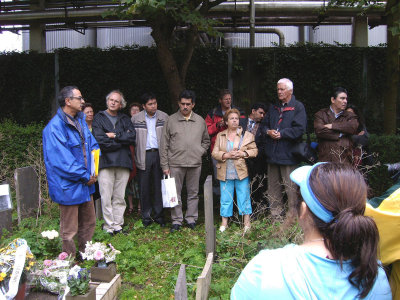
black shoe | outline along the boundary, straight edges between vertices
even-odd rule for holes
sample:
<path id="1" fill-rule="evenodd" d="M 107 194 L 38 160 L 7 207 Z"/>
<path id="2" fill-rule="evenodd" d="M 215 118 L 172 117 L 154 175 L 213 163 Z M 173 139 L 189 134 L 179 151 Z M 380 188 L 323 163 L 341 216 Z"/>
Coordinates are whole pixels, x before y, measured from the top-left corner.
<path id="1" fill-rule="evenodd" d="M 194 222 L 192 223 L 188 223 L 187 226 L 188 227 L 193 230 L 195 229 L 196 223 Z"/>
<path id="2" fill-rule="evenodd" d="M 119 229 L 121 230 L 114 231 L 113 235 L 121 234 L 126 235 L 126 232 L 123 231 L 123 229 Z"/>
<path id="3" fill-rule="evenodd" d="M 158 223 L 161 228 L 163 228 L 167 225 L 163 222 L 162 223 Z"/>
<path id="4" fill-rule="evenodd" d="M 173 224 L 170 230 L 171 234 L 172 233 L 176 231 L 179 231 L 181 229 L 181 225 L 177 224 Z"/>
<path id="5" fill-rule="evenodd" d="M 107 232 L 110 236 L 114 236 L 115 232 Z"/>
<path id="6" fill-rule="evenodd" d="M 145 220 L 147 221 L 142 221 L 143 226 L 146 227 L 150 226 L 152 223 L 152 222 L 150 219 L 149 221 Z"/>
<path id="7" fill-rule="evenodd" d="M 164 226 L 165 228 L 166 224 L 163 219 L 158 220 L 154 221 L 158 224 L 159 224 L 159 226 L 163 228 Z"/>

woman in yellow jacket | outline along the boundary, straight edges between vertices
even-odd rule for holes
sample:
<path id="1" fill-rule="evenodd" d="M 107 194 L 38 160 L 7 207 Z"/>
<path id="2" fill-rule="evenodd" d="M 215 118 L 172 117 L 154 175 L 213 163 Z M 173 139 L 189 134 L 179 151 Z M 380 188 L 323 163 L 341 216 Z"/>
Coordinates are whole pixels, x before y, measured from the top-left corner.
<path id="1" fill-rule="evenodd" d="M 225 113 L 224 120 L 228 128 L 218 134 L 216 140 L 214 148 L 212 152 L 212 157 L 218 161 L 217 166 L 217 179 L 220 180 L 221 200 L 221 204 L 220 213 L 222 218 L 222 222 L 219 230 L 222 232 L 227 228 L 228 222 L 228 218 L 232 216 L 233 212 L 233 199 L 234 191 L 236 188 L 237 201 L 239 214 L 244 216 L 244 233 L 250 229 L 250 215 L 252 212 L 250 197 L 250 185 L 247 166 L 245 159 L 256 156 L 258 152 L 254 139 L 254 135 L 246 131 L 244 133 L 239 125 L 240 112 L 236 109 L 231 109 Z"/>

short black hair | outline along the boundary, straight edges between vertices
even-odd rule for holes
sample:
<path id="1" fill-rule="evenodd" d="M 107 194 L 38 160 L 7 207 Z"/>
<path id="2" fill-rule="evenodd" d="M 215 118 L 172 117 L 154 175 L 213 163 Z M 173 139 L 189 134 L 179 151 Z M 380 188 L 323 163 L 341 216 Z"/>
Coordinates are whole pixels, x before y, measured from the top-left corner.
<path id="1" fill-rule="evenodd" d="M 232 98 L 232 92 L 228 89 L 223 89 L 219 90 L 219 99 L 224 99 L 222 98 L 226 95 L 230 95 Z"/>
<path id="2" fill-rule="evenodd" d="M 251 107 L 251 110 L 257 110 L 261 108 L 262 109 L 266 112 L 267 112 L 267 108 L 265 104 L 260 102 L 258 102 L 254 103 Z"/>
<path id="3" fill-rule="evenodd" d="M 142 108 L 141 104 L 137 102 L 134 102 L 129 105 L 129 109 L 130 109 L 135 106 L 139 108 L 139 110 L 142 110 Z"/>
<path id="4" fill-rule="evenodd" d="M 65 105 L 65 99 L 73 96 L 73 90 L 75 89 L 79 90 L 78 87 L 74 86 L 67 86 L 61 89 L 57 98 L 58 104 L 59 102 L 60 107 L 64 107 Z"/>
<path id="5" fill-rule="evenodd" d="M 333 90 L 333 92 L 331 98 L 332 96 L 335 100 L 339 94 L 342 93 L 346 93 L 347 96 L 348 94 L 348 93 L 346 89 L 341 87 L 335 87 Z"/>
<path id="6" fill-rule="evenodd" d="M 148 101 L 154 99 L 156 99 L 156 95 L 152 92 L 147 92 L 143 94 L 140 98 L 140 103 L 144 105 L 147 104 Z"/>
<path id="7" fill-rule="evenodd" d="M 195 92 L 191 90 L 184 90 L 180 93 L 179 98 L 179 100 L 180 102 L 182 98 L 189 99 L 193 100 L 192 101 L 192 104 L 194 104 L 196 100 Z"/>
<path id="8" fill-rule="evenodd" d="M 89 107 L 93 109 L 94 110 L 92 103 L 85 102 L 83 105 L 82 110 L 82 112 L 85 108 Z"/>

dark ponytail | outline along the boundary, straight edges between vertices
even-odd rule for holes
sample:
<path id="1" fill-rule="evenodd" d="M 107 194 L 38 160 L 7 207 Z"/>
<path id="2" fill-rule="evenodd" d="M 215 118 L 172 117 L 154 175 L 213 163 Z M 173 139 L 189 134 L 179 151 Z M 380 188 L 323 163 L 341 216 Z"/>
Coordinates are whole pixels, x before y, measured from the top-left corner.
<path id="1" fill-rule="evenodd" d="M 367 192 L 367 187 L 362 175 L 359 172 L 348 165 L 331 163 L 327 164 L 322 164 L 312 171 L 310 178 L 310 186 L 315 195 L 324 207 L 333 213 L 334 219 L 329 223 L 324 222 L 311 213 L 316 226 L 325 239 L 325 245 L 331 253 L 334 259 L 339 261 L 342 267 L 343 261 L 350 260 L 353 267 L 354 268 L 348 279 L 351 284 L 360 290 L 359 296 L 362 298 L 366 297 L 372 288 L 378 273 L 377 252 L 379 237 L 378 230 L 375 223 L 371 217 L 364 216 Z"/>

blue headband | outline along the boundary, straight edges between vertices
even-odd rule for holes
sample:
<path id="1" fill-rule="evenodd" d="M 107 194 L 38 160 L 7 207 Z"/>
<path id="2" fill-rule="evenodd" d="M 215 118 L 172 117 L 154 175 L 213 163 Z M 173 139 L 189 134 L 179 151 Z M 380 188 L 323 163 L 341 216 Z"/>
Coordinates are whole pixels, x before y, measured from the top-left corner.
<path id="1" fill-rule="evenodd" d="M 303 166 L 296 169 L 290 174 L 290 179 L 294 182 L 300 187 L 300 191 L 303 198 L 310 210 L 320 219 L 326 223 L 332 222 L 333 218 L 332 213 L 323 206 L 316 197 L 313 192 L 310 186 L 309 180 L 312 170 L 317 166 L 326 162 L 315 163 L 313 166 Z"/>

